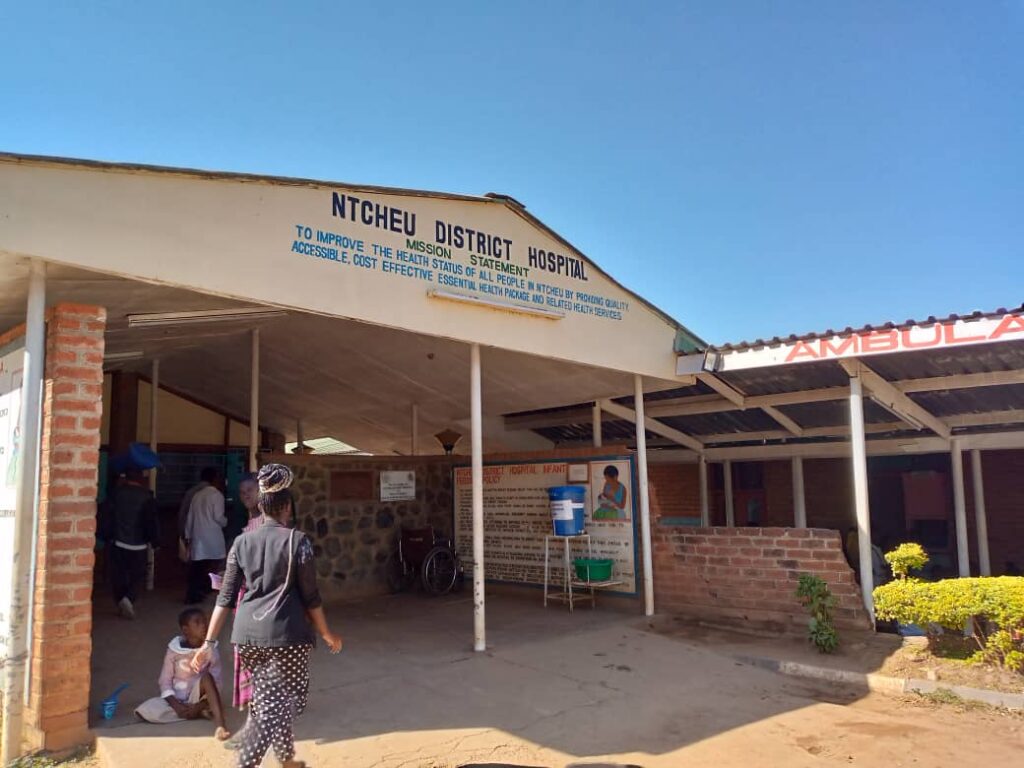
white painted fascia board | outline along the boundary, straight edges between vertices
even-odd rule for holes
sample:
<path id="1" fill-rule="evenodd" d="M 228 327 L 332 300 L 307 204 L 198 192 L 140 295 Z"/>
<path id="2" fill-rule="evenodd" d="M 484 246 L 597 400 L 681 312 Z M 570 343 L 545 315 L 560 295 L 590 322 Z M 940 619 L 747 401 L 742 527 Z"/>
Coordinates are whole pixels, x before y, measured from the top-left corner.
<path id="1" fill-rule="evenodd" d="M 693 354 L 678 356 L 676 366 L 676 372 L 677 376 L 694 375 L 704 371 L 705 353 L 702 352 Z"/>

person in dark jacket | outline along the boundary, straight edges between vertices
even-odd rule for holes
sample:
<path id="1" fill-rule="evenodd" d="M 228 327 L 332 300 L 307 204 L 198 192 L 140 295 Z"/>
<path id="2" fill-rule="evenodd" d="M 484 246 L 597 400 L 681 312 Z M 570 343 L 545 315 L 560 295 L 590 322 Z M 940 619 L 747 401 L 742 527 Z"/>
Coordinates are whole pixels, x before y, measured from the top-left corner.
<path id="1" fill-rule="evenodd" d="M 121 617 L 129 619 L 134 619 L 139 586 L 146 574 L 149 546 L 157 546 L 159 542 L 159 532 L 156 502 L 152 491 L 148 488 L 146 475 L 140 469 L 130 468 L 109 495 L 104 512 L 104 538 L 107 545 L 110 564 L 113 598 Z"/>
<path id="2" fill-rule="evenodd" d="M 305 764 L 294 759 L 293 719 L 306 707 L 309 682 L 309 658 L 318 633 L 334 654 L 342 649 L 342 638 L 331 631 L 326 620 L 317 584 L 312 544 L 306 535 L 290 527 L 293 516 L 293 502 L 289 489 L 293 473 L 283 465 L 269 464 L 259 470 L 259 504 L 266 518 L 263 525 L 238 537 L 229 552 L 225 574 L 203 647 L 193 660 L 193 667 L 200 670 L 212 655 L 218 635 L 244 584 L 245 590 L 237 606 L 232 634 L 241 662 L 252 678 L 252 694 L 247 721 L 239 736 L 237 764 L 240 768 L 257 768 L 271 746 L 284 768 L 299 768 Z"/>

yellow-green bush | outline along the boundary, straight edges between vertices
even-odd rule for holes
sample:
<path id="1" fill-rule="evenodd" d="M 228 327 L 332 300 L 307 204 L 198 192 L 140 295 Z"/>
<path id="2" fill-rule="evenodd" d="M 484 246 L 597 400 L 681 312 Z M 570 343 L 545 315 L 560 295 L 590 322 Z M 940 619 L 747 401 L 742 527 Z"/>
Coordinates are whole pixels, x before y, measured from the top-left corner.
<path id="1" fill-rule="evenodd" d="M 918 625 L 927 632 L 932 641 L 938 633 L 936 627 L 955 632 L 962 631 L 972 620 L 979 649 L 974 660 L 996 663 L 1024 672 L 1024 577 L 982 577 L 949 579 L 933 582 L 925 582 L 915 579 L 896 580 L 874 590 L 875 611 L 877 618 Z"/>
<path id="2" fill-rule="evenodd" d="M 911 570 L 919 571 L 927 565 L 929 558 L 926 552 L 920 544 L 911 542 L 901 544 L 891 551 L 885 554 L 884 558 L 891 568 L 894 576 L 898 579 L 904 579 L 909 576 Z"/>

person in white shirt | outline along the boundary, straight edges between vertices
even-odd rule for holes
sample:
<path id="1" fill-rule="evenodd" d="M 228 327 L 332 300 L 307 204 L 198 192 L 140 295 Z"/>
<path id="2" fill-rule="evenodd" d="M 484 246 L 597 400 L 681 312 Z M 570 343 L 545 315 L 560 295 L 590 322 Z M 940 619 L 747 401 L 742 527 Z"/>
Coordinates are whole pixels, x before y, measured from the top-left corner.
<path id="1" fill-rule="evenodd" d="M 219 474 L 208 485 L 197 490 L 191 500 L 187 517 L 184 536 L 189 555 L 188 579 L 185 604 L 200 603 L 212 590 L 209 573 L 219 571 L 226 554 L 223 530 L 227 522 L 225 511 L 225 498 L 218 486 Z"/>

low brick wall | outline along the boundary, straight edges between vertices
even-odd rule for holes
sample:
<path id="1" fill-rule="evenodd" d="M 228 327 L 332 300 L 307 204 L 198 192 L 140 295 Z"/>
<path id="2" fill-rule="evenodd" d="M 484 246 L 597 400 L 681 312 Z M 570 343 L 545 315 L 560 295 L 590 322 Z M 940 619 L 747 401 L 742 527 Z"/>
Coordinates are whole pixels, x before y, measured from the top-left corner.
<path id="1" fill-rule="evenodd" d="M 809 616 L 794 595 L 799 577 L 803 573 L 816 574 L 825 580 L 838 599 L 835 615 L 837 627 L 867 628 L 869 623 L 853 573 L 844 559 L 838 532 L 824 529 L 658 527 L 654 532 L 655 599 L 658 612 L 727 623 L 746 623 L 761 629 L 783 631 L 804 631 Z"/>

